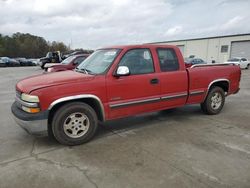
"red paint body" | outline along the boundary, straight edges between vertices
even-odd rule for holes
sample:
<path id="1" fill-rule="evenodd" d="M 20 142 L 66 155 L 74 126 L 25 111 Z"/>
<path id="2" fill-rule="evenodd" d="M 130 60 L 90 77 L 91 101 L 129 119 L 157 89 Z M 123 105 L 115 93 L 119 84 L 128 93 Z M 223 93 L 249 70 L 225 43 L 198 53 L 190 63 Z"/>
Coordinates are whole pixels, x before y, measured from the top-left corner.
<path id="1" fill-rule="evenodd" d="M 185 63 L 185 67 L 188 68 L 189 68 L 193 65 L 190 63 Z"/>
<path id="2" fill-rule="evenodd" d="M 121 51 L 114 61 L 112 65 L 106 73 L 101 75 L 93 75 L 85 74 L 73 71 L 69 71 L 59 72 L 34 76 L 22 80 L 16 85 L 16 90 L 38 96 L 40 100 L 40 106 L 42 110 L 47 110 L 53 101 L 64 97 L 87 94 L 95 95 L 100 99 L 103 105 L 105 114 L 105 120 L 114 119 L 134 115 L 141 113 L 149 112 L 178 107 L 188 104 L 200 103 L 204 101 L 210 84 L 215 80 L 220 79 L 227 79 L 230 83 L 227 95 L 235 93 L 239 90 L 239 85 L 241 73 L 239 66 L 230 65 L 218 66 L 209 66 L 190 68 L 186 69 L 184 61 L 180 51 L 176 46 L 164 45 L 131 45 L 129 46 L 116 46 L 111 48 L 121 49 Z M 123 76 L 115 78 L 114 74 L 123 55 L 130 49 L 139 49 L 146 48 L 150 49 L 153 59 L 155 72 L 147 74 Z M 157 51 L 157 48 L 169 48 L 174 50 L 177 56 L 179 64 L 179 71 L 161 72 Z M 172 96 L 171 100 L 161 100 L 147 103 L 125 106 L 121 108 L 112 108 L 111 106 L 116 104 L 127 103 L 146 100 L 154 98 L 166 98 Z M 159 79 L 159 83 L 153 85 L 149 81 L 155 78 Z M 187 96 L 174 98 L 173 96 L 183 95 Z M 196 92 L 201 92 L 201 94 L 193 94 Z"/>

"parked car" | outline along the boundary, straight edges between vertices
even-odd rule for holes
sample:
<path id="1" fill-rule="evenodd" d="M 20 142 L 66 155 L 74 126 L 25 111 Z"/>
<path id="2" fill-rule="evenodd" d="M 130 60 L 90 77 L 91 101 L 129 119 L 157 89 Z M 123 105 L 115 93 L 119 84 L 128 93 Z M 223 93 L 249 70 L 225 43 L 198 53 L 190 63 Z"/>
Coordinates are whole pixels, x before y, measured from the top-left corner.
<path id="1" fill-rule="evenodd" d="M 235 57 L 230 59 L 226 62 L 224 63 L 234 63 L 240 66 L 240 68 L 245 69 L 249 69 L 250 67 L 250 61 L 247 59 L 243 57 Z"/>
<path id="2" fill-rule="evenodd" d="M 19 61 L 21 67 L 22 66 L 33 66 L 34 65 L 33 62 L 25 58 L 15 58 L 15 60 Z"/>
<path id="3" fill-rule="evenodd" d="M 1 59 L 5 64 L 7 66 L 20 66 L 20 64 L 17 60 L 9 58 L 10 57 L 1 57 Z"/>
<path id="4" fill-rule="evenodd" d="M 5 65 L 5 67 L 9 66 L 9 62 L 11 62 L 8 60 L 11 60 L 7 57 L 1 57 L 0 59 Z"/>
<path id="5" fill-rule="evenodd" d="M 66 54 L 63 56 L 64 58 L 65 59 L 71 56 L 79 55 L 83 55 L 88 54 L 89 56 L 92 52 L 93 51 L 88 51 L 78 50 L 76 51 L 75 51 L 69 54 Z"/>
<path id="6" fill-rule="evenodd" d="M 10 66 L 20 66 L 20 65 L 19 61 L 18 61 L 14 59 L 10 59 Z"/>
<path id="7" fill-rule="evenodd" d="M 16 100 L 12 105 L 11 109 L 17 123 L 31 134 L 40 134 L 47 133 L 54 136 L 61 144 L 72 145 L 82 144 L 90 140 L 94 135 L 98 126 L 98 122 L 132 116 L 137 114 L 150 112 L 179 107 L 189 104 L 201 104 L 201 108 L 204 113 L 211 115 L 219 114 L 223 107 L 226 96 L 239 92 L 239 84 L 241 77 L 241 69 L 233 64 L 216 64 L 198 65 L 194 67 L 186 69 L 181 52 L 178 47 L 169 45 L 144 45 L 139 45 L 117 46 L 99 49 L 90 56 L 73 71 L 72 70 L 50 74 L 43 74 L 29 77 L 18 82 L 16 86 Z"/>
<path id="8" fill-rule="evenodd" d="M 207 63 L 203 60 L 199 58 L 186 58 L 185 61 L 186 68 L 188 68 L 192 66 L 193 65 L 201 64 L 205 64 Z"/>
<path id="9" fill-rule="evenodd" d="M 68 70 L 71 70 L 75 68 L 81 63 L 90 55 L 87 54 L 83 54 L 85 55 L 77 55 L 71 56 L 62 61 L 60 64 L 51 64 L 53 65 L 48 64 L 45 65 L 45 71 L 48 72 L 56 72 Z M 49 66 L 47 68 L 46 65 L 47 65 Z"/>
<path id="10" fill-rule="evenodd" d="M 39 59 L 28 59 L 28 62 L 29 60 L 32 64 L 32 66 L 38 66 L 39 64 Z"/>
<path id="11" fill-rule="evenodd" d="M 6 63 L 0 58 L 0 67 L 6 67 Z"/>

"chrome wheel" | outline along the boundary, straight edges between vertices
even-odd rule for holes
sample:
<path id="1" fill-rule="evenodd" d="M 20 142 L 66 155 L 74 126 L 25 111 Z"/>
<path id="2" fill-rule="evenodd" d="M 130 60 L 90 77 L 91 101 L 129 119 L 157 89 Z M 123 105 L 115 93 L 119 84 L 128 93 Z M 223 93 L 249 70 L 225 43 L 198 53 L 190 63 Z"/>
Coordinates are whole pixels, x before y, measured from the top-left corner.
<path id="1" fill-rule="evenodd" d="M 211 108 L 215 110 L 219 109 L 222 104 L 222 97 L 221 93 L 217 92 L 216 92 L 212 95 L 211 100 Z"/>
<path id="2" fill-rule="evenodd" d="M 64 122 L 63 126 L 64 132 L 65 134 L 71 138 L 79 138 L 86 134 L 90 126 L 90 123 L 89 118 L 83 113 L 77 112 L 69 115 Z"/>

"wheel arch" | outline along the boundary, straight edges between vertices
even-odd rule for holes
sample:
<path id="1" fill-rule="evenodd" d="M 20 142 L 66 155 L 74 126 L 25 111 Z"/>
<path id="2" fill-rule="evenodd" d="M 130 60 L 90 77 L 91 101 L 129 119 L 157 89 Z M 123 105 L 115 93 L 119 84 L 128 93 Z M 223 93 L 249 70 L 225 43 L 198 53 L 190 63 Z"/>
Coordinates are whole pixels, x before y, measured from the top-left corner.
<path id="1" fill-rule="evenodd" d="M 49 110 L 48 121 L 48 125 L 50 125 L 52 121 L 54 113 L 62 106 L 66 104 L 66 103 L 75 102 L 83 102 L 87 104 L 92 107 L 95 111 L 97 115 L 99 121 L 105 121 L 105 114 L 103 105 L 99 97 L 89 94 L 84 94 L 86 95 L 81 95 L 69 96 L 61 98 L 56 100 L 51 103 L 48 109 Z"/>
<path id="2" fill-rule="evenodd" d="M 208 86 L 207 91 L 205 95 L 204 100 L 205 100 L 208 94 L 212 87 L 217 86 L 222 88 L 225 92 L 225 93 L 229 93 L 230 91 L 230 81 L 227 79 L 223 78 L 221 79 L 217 79 L 210 82 Z"/>

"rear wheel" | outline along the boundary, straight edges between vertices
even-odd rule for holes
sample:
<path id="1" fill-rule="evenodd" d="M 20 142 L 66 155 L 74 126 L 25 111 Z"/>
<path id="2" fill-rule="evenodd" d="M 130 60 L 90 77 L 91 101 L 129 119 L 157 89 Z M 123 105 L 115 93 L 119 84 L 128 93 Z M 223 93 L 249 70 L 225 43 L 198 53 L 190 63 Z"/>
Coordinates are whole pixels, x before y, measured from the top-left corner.
<path id="1" fill-rule="evenodd" d="M 84 103 L 78 102 L 74 102 L 67 104 L 58 109 L 54 116 L 52 123 L 52 130 L 55 137 L 61 144 L 68 145 L 78 145 L 86 142 L 90 140 L 94 135 L 97 129 L 98 123 L 97 115 L 96 114 L 92 107 Z"/>
<path id="2" fill-rule="evenodd" d="M 217 87 L 212 87 L 209 91 L 209 92 L 204 102 L 202 103 L 201 104 L 201 108 L 203 112 L 210 115 L 214 115 L 219 113 L 222 109 L 224 105 L 225 99 L 225 94 L 224 90 L 220 87 L 215 86 Z"/>
<path id="3" fill-rule="evenodd" d="M 250 68 L 250 64 L 248 64 L 246 68 L 247 69 L 249 69 Z"/>

